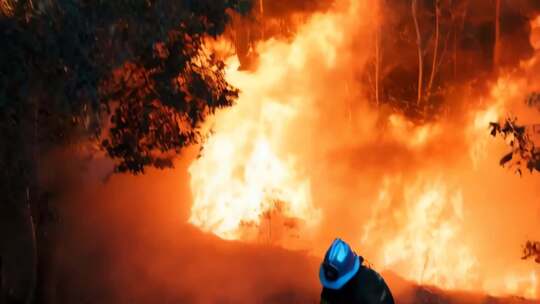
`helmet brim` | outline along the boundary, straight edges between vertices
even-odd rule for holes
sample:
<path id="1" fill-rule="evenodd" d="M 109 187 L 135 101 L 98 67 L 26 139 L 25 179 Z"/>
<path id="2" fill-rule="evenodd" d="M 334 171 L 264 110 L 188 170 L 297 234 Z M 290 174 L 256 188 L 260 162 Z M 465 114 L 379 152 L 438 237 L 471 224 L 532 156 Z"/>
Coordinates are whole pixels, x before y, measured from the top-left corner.
<path id="1" fill-rule="evenodd" d="M 320 280 L 323 286 L 330 289 L 340 289 L 355 276 L 358 271 L 360 267 L 360 261 L 358 256 L 356 256 L 355 259 L 354 267 L 348 272 L 342 275 L 341 277 L 336 280 L 332 281 L 327 280 L 326 276 L 325 275 L 324 270 L 322 265 L 320 266 L 319 275 Z"/>

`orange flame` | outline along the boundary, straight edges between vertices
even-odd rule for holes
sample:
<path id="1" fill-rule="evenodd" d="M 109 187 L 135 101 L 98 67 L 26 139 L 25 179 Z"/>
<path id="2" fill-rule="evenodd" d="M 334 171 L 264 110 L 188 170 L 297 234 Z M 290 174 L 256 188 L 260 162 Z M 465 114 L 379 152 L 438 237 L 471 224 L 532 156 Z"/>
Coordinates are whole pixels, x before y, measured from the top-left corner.
<path id="1" fill-rule="evenodd" d="M 318 197 L 326 190 L 312 186 L 316 174 L 311 163 L 313 154 L 304 151 L 314 147 L 322 154 L 358 145 L 376 144 L 377 140 L 393 142 L 419 158 L 429 157 L 430 147 L 436 147 L 440 140 L 455 127 L 441 122 L 417 125 L 396 114 L 385 117 L 368 110 L 361 112 L 353 106 L 356 96 L 347 93 L 356 76 L 349 70 L 363 67 L 370 42 L 363 39 L 362 51 L 355 48 L 358 35 L 365 39 L 373 27 L 372 2 L 368 0 L 338 1 L 334 10 L 324 14 L 316 14 L 301 28 L 291 42 L 271 40 L 258 45 L 259 60 L 256 72 L 237 71 L 238 61 L 233 57 L 228 59 L 227 80 L 242 91 L 236 105 L 231 108 L 218 112 L 209 126 L 211 133 L 203 148 L 201 155 L 189 168 L 194 201 L 189 222 L 224 239 L 256 241 L 265 229 L 272 230 L 270 218 L 276 212 L 281 213 L 280 217 L 298 222 L 296 236 L 275 239 L 283 246 L 292 246 L 300 235 L 305 248 L 313 248 L 329 241 L 316 234 L 333 227 L 326 227 L 324 215 L 334 212 L 333 207 Z M 467 227 L 471 223 L 470 204 L 477 203 L 465 193 L 488 191 L 479 179 L 471 186 L 466 180 L 481 170 L 501 170 L 492 156 L 498 156 L 502 146 L 489 137 L 488 123 L 498 119 L 505 111 L 508 101 L 518 99 L 527 88 L 527 82 L 507 75 L 495 83 L 482 108 L 471 111 L 463 123 L 464 157 L 459 158 L 460 172 L 450 164 L 442 164 L 434 169 L 424 164 L 413 174 L 404 169 L 396 174 L 385 173 L 381 188 L 372 190 L 378 198 L 374 204 L 343 209 L 365 208 L 370 216 L 358 220 L 363 227 L 352 232 L 372 254 L 376 267 L 391 269 L 407 279 L 451 289 L 480 289 L 494 295 L 515 294 L 535 298 L 539 287 L 536 272 L 526 268 L 501 266 L 496 275 L 492 275 L 478 248 L 489 241 L 469 237 Z M 328 128 L 326 118 L 337 113 L 344 116 L 335 119 L 349 122 L 346 128 L 336 122 L 341 128 L 314 145 L 302 137 L 312 126 L 306 121 L 323 120 L 316 125 Z M 333 97 L 331 111 L 318 109 L 317 101 Z M 384 136 L 376 137 L 376 122 L 384 119 Z M 259 231 L 254 235 L 246 232 L 250 226 Z"/>
<path id="2" fill-rule="evenodd" d="M 409 278 L 421 283 L 428 283 L 451 289 L 458 288 L 462 289 L 473 288 L 472 282 L 477 279 L 474 268 L 477 261 L 459 237 L 459 228 L 463 218 L 463 199 L 460 191 L 450 192 L 441 180 L 429 182 L 419 181 L 406 187 L 403 195 L 404 207 L 392 215 L 397 225 L 395 236 L 388 239 L 383 246 L 382 266 L 393 269 L 398 268 Z M 393 181 L 387 180 L 384 188 L 380 194 L 380 202 L 383 206 L 376 209 L 373 219 L 379 218 L 382 213 L 389 212 L 390 202 L 393 198 L 389 186 Z M 369 239 L 369 234 L 376 224 L 368 223 L 364 236 L 364 242 Z"/>
<path id="3" fill-rule="evenodd" d="M 320 212 L 312 206 L 309 177 L 298 175 L 295 163 L 295 156 L 283 150 L 282 139 L 288 131 L 288 125 L 299 113 L 300 104 L 285 104 L 271 98 L 259 97 L 255 94 L 273 89 L 273 85 L 281 78 L 286 70 L 275 65 L 267 65 L 263 73 L 264 79 L 245 72 L 236 71 L 238 63 L 230 59 L 227 73 L 228 81 L 241 88 L 243 92 L 234 108 L 218 113 L 213 123 L 211 137 L 204 143 L 202 156 L 190 166 L 191 184 L 195 199 L 189 222 L 226 239 L 239 239 L 244 235 L 243 224 L 248 222 L 259 226 L 262 214 L 273 209 L 275 201 L 284 202 L 284 216 L 300 220 L 309 228 L 319 221 Z M 272 54 L 262 60 L 274 61 Z"/>
<path id="4" fill-rule="evenodd" d="M 260 216 L 265 212 L 271 210 L 276 201 L 285 202 L 284 215 L 304 221 L 309 225 L 313 225 L 318 219 L 318 211 L 312 207 L 309 178 L 297 175 L 294 156 L 280 151 L 281 139 L 287 130 L 287 122 L 297 114 L 297 109 L 292 105 L 286 105 L 270 100 L 258 103 L 252 103 L 243 96 L 238 101 L 237 105 L 229 111 L 218 113 L 213 128 L 214 133 L 204 145 L 202 156 L 190 166 L 191 184 L 195 198 L 189 222 L 226 239 L 238 239 L 242 234 L 242 223 L 249 222 L 260 224 Z M 236 77 L 243 78 L 247 77 L 238 73 Z"/>

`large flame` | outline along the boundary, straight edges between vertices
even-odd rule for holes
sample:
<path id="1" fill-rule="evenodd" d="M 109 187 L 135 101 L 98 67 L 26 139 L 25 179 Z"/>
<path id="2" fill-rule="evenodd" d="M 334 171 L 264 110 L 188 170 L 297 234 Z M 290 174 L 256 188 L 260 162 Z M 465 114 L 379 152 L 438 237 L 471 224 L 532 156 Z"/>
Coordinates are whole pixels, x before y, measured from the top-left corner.
<path id="1" fill-rule="evenodd" d="M 247 223 L 260 224 L 261 214 L 275 208 L 278 202 L 284 203 L 284 215 L 304 221 L 309 224 L 317 222 L 318 212 L 312 208 L 309 178 L 296 175 L 294 156 L 280 153 L 280 139 L 286 130 L 288 120 L 297 113 L 294 107 L 270 101 L 258 104 L 251 104 L 240 99 L 239 103 L 234 109 L 219 116 L 213 129 L 215 133 L 205 143 L 202 157 L 190 167 L 192 189 L 194 190 L 195 201 L 190 222 L 227 239 L 238 239 L 242 234 L 243 225 Z"/>
<path id="2" fill-rule="evenodd" d="M 238 71 L 239 63 L 235 56 L 228 59 L 227 80 L 242 91 L 234 108 L 217 113 L 210 126 L 212 134 L 204 144 L 202 154 L 190 167 L 191 180 L 194 202 L 189 222 L 226 239 L 253 239 L 253 233 L 246 233 L 246 228 L 259 228 L 259 234 L 268 235 L 262 228 L 271 229 L 264 224 L 264 219 L 277 211 L 281 217 L 294 221 L 295 225 L 286 225 L 305 237 L 320 220 L 321 212 L 312 205 L 309 175 L 300 173 L 307 170 L 297 167 L 296 158 L 289 147 L 301 144 L 302 140 L 297 141 L 291 134 L 291 123 L 298 121 L 299 117 L 308 113 L 306 106 L 312 103 L 316 91 L 310 88 L 310 75 L 304 73 L 315 56 L 325 69 L 334 68 L 338 50 L 335 46 L 343 40 L 343 33 L 338 27 L 340 14 L 317 15 L 306 25 L 292 43 L 273 40 L 259 45 L 259 67 L 255 73 Z M 214 46 L 222 49 L 228 46 L 219 40 Z M 299 74 L 307 80 L 296 78 L 291 74 Z M 295 82 L 296 87 L 287 85 L 287 81 Z M 348 12 L 350 18 L 354 4 Z"/>
<path id="3" fill-rule="evenodd" d="M 519 266 L 519 239 L 515 249 L 515 263 L 500 265 L 508 261 L 484 253 L 482 248 L 496 248 L 488 236 L 470 234 L 484 222 L 480 210 L 472 211 L 474 204 L 487 205 L 482 200 L 498 200 L 488 193 L 494 182 L 483 175 L 494 170 L 510 174 L 497 167 L 497 158 L 504 149 L 504 143 L 494 143 L 488 132 L 488 123 L 500 119 L 509 100 L 520 100 L 530 84 L 524 79 L 506 75 L 493 84 L 490 95 L 457 123 L 438 122 L 416 125 L 397 113 L 385 117 L 367 109 L 360 90 L 350 91 L 356 77 L 351 70 L 363 68 L 369 52 L 375 17 L 369 0 L 339 1 L 331 12 L 313 15 L 290 42 L 271 40 L 258 44 L 259 62 L 255 72 L 237 71 L 239 64 L 235 57 L 228 58 L 227 80 L 242 91 L 233 108 L 218 112 L 209 125 L 211 131 L 199 157 L 190 167 L 191 183 L 194 199 L 189 222 L 224 239 L 249 241 L 266 240 L 288 247 L 303 239 L 303 249 L 322 250 L 334 228 L 329 224 L 341 221 L 332 217 L 337 214 L 344 219 L 353 218 L 345 233 L 354 236 L 350 241 L 365 248 L 376 267 L 392 270 L 408 279 L 449 289 L 481 290 L 494 295 L 515 294 L 533 298 L 538 297 L 538 273 L 531 266 Z M 345 149 L 371 147 L 370 156 L 386 146 L 399 147 L 410 164 L 393 165 L 393 158 L 383 160 L 389 162 L 344 169 L 338 158 L 328 163 L 328 154 Z M 359 184 L 378 185 L 359 194 L 361 187 L 313 186 L 315 178 L 333 185 L 344 171 Z M 450 157 L 453 142 L 459 143 L 453 151 L 464 155 Z M 357 202 L 360 197 L 374 199 L 368 203 Z M 335 205 L 335 200 L 343 197 L 349 201 Z M 345 228 L 337 228 L 336 234 L 344 234 Z M 383 150 L 393 155 L 400 152 Z M 439 152 L 439 159 L 431 154 Z"/>
<path id="4" fill-rule="evenodd" d="M 406 186 L 403 195 L 398 199 L 403 202 L 403 211 L 397 212 L 391 217 L 382 217 L 386 220 L 391 220 L 397 224 L 397 234 L 385 241 L 382 252 L 383 265 L 392 268 L 400 267 L 408 277 L 413 279 L 420 283 L 426 282 L 447 288 L 473 288 L 471 284 L 477 277 L 474 267 L 477 262 L 467 246 L 463 244 L 459 229 L 463 220 L 463 201 L 462 194 L 458 191 L 451 192 L 441 180 L 424 181 L 420 180 L 412 184 Z M 386 213 L 391 212 L 392 203 L 395 199 L 390 185 L 396 181 L 387 178 L 381 191 L 379 204 L 375 210 L 374 219 Z M 367 242 L 374 226 L 372 221 L 366 227 L 364 238 Z"/>
<path id="5" fill-rule="evenodd" d="M 190 222 L 225 239 L 237 239 L 246 237 L 246 228 L 255 226 L 260 228 L 265 214 L 270 214 L 277 209 L 284 216 L 293 220 L 299 220 L 303 230 L 310 228 L 319 221 L 320 212 L 312 206 L 310 183 L 308 176 L 301 175 L 295 163 L 295 156 L 284 149 L 284 138 L 290 130 L 290 124 L 300 113 L 304 96 L 293 97 L 284 101 L 274 96 L 290 66 L 298 66 L 303 55 L 293 52 L 301 52 L 303 48 L 288 49 L 285 44 L 274 43 L 274 52 L 264 52 L 261 59 L 263 64 L 256 74 L 238 71 L 238 62 L 234 58 L 228 61 L 227 80 L 241 89 L 242 93 L 236 104 L 232 109 L 218 113 L 211 126 L 212 134 L 204 145 L 201 157 L 190 166 L 191 184 L 195 198 Z M 253 233 L 248 233 L 251 240 Z M 282 62 L 281 66 L 274 62 Z"/>
<path id="6" fill-rule="evenodd" d="M 517 294 L 530 298 L 537 298 L 539 287 L 536 269 L 501 269 L 495 272 L 497 276 L 493 277 L 484 272 L 481 260 L 475 256 L 471 240 L 462 228 L 467 218 L 462 188 L 474 186 L 461 183 L 449 174 L 427 170 L 421 170 L 408 178 L 398 174 L 385 177 L 378 195 L 378 200 L 374 205 L 370 218 L 364 226 L 362 242 L 365 246 L 376 242 L 380 247 L 376 260 L 381 267 L 397 271 L 407 278 L 422 284 L 434 285 L 448 289 L 469 290 L 482 290 L 493 295 Z M 505 76 L 500 78 L 492 87 L 486 106 L 477 111 L 473 112 L 466 128 L 470 144 L 469 158 L 473 168 L 477 171 L 479 164 L 485 164 L 489 156 L 493 151 L 493 144 L 486 132 L 489 123 L 500 119 L 505 107 L 505 100 L 520 100 L 527 87 L 522 79 Z M 440 124 L 411 127 L 403 132 L 404 119 L 390 116 L 391 132 L 398 132 L 400 141 L 414 149 L 420 149 L 431 140 L 436 140 L 438 130 L 449 128 Z"/>
<path id="7" fill-rule="evenodd" d="M 262 214 L 275 208 L 278 202 L 283 203 L 285 216 L 301 220 L 311 225 L 318 220 L 318 212 L 311 205 L 310 183 L 308 177 L 298 175 L 294 156 L 283 152 L 281 140 L 288 128 L 288 122 L 298 114 L 298 106 L 269 99 L 256 101 L 245 93 L 232 110 L 219 113 L 212 128 L 214 133 L 205 144 L 201 158 L 190 167 L 192 189 L 194 190 L 195 201 L 190 222 L 227 239 L 238 239 L 243 233 L 243 226 L 247 223 L 260 224 Z M 228 80 L 239 85 L 249 83 L 253 85 L 251 89 L 257 91 L 267 89 L 273 83 L 271 78 L 272 72 L 268 74 L 267 83 L 254 81 L 249 75 L 230 71 Z M 275 76 L 280 77 L 277 69 Z"/>

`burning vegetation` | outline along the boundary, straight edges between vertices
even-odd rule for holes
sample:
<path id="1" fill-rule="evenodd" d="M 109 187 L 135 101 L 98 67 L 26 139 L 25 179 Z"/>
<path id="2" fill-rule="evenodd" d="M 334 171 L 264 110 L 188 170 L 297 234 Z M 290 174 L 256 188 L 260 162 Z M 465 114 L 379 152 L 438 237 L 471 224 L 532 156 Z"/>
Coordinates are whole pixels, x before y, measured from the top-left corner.
<path id="1" fill-rule="evenodd" d="M 47 298 L 44 303 L 68 303 L 88 297 L 107 283 L 115 286 L 99 296 L 95 303 L 131 302 L 139 295 L 142 303 L 154 303 L 157 291 L 165 290 L 166 300 L 199 303 L 222 301 L 278 303 L 307 302 L 317 299 L 316 260 L 334 236 L 346 238 L 369 263 L 386 273 L 400 303 L 484 303 L 508 296 L 506 303 L 540 299 L 540 269 L 528 258 L 540 263 L 540 161 L 539 142 L 540 2 L 533 0 L 353 0 L 123 1 L 117 2 L 15 1 L 0 1 L 1 37 L 10 42 L 0 56 L 2 71 L 17 71 L 0 77 L 0 143 L 0 162 L 1 192 L 8 193 L 0 208 L 19 238 L 0 247 L 0 279 L 3 299 Z M 67 165 L 57 158 L 59 148 L 79 157 L 89 149 L 93 159 L 84 163 L 91 168 L 102 168 L 112 184 L 80 187 L 87 190 L 75 194 L 54 183 L 57 201 L 85 201 L 53 207 L 49 180 L 64 180 L 48 172 Z M 99 268 L 84 270 L 92 284 L 66 279 L 79 262 L 97 251 Z M 130 274 L 141 272 L 155 291 L 137 290 Z M 172 168 L 175 162 L 181 164 L 166 179 L 148 168 Z M 83 291 L 56 296 L 59 282 Z M 95 244 L 78 246 L 72 227 L 87 239 L 96 239 Z M 182 188 L 182 194 L 164 195 L 164 186 Z M 58 208 L 69 219 L 64 223 L 49 214 Z M 192 282 L 204 277 L 211 285 L 205 291 Z M 105 283 L 98 280 L 108 268 L 115 270 Z M 103 216 L 111 228 L 92 227 Z M 185 279 L 177 283 L 177 270 L 185 266 Z M 186 260 L 195 261 L 205 274 L 186 264 Z M 216 255 L 195 255 L 209 248 L 216 250 Z M 290 266 L 290 274 L 283 268 L 271 269 L 274 263 Z M 255 275 L 250 264 L 265 264 Z M 15 270 L 26 261 L 21 280 Z M 230 273 L 244 286 L 231 285 Z M 180 219 L 197 228 L 178 227 Z M 128 177 L 126 173 L 143 174 L 151 177 Z M 261 251 L 275 253 L 275 257 L 264 257 Z M 100 200 L 95 210 L 86 206 Z M 81 214 L 91 217 L 80 224 Z"/>
<path id="2" fill-rule="evenodd" d="M 233 108 L 217 113 L 207 125 L 212 135 L 203 143 L 200 157 L 189 167 L 194 198 L 190 223 L 224 238 L 258 242 L 262 240 L 288 247 L 318 252 L 308 240 L 320 240 L 334 233 L 350 236 L 375 265 L 394 271 L 410 280 L 447 289 L 480 290 L 493 295 L 516 294 L 535 299 L 538 291 L 538 273 L 534 266 L 509 262 L 513 266 L 492 270 L 509 252 L 503 242 L 514 243 L 514 258 L 518 260 L 519 244 L 537 235 L 537 215 L 531 218 L 532 226 L 517 240 L 507 234 L 499 245 L 484 243 L 481 231 L 505 234 L 502 226 L 524 217 L 520 210 L 538 211 L 537 190 L 539 183 L 532 178 L 518 182 L 524 184 L 518 191 L 509 171 L 486 182 L 498 164 L 492 158 L 502 155 L 503 145 L 489 137 L 490 122 L 495 135 L 501 133 L 513 149 L 499 164 L 506 164 L 513 154 L 527 160 L 526 167 L 536 169 L 536 152 L 529 128 L 515 129 L 514 140 L 508 140 L 511 125 L 502 126 L 496 122 L 514 111 L 526 111 L 525 100 L 538 84 L 534 73 L 537 54 L 534 38 L 538 29 L 534 22 L 540 8 L 535 2 L 437 1 L 336 1 L 297 24 L 289 19 L 302 13 L 292 9 L 287 18 L 268 13 L 262 0 L 254 13 L 258 22 L 243 28 L 232 26 L 228 32 L 233 34 L 209 45 L 225 55 L 227 80 L 241 91 Z M 503 198 L 518 192 L 515 209 L 503 219 L 486 219 L 481 214 L 507 203 Z M 273 24 L 280 21 L 295 25 L 294 35 L 276 35 Z M 275 212 L 298 221 L 293 229 L 269 216 Z M 256 33 L 247 52 L 239 50 L 245 47 L 244 32 Z M 246 229 L 253 229 L 259 226 L 258 239 L 246 236 Z M 501 191 L 485 192 L 487 185 L 501 187 Z M 281 236 L 289 230 L 289 238 L 271 237 L 272 231 Z M 274 209 L 274 201 L 280 201 L 280 208 Z M 540 118 L 531 110 L 528 116 Z"/>

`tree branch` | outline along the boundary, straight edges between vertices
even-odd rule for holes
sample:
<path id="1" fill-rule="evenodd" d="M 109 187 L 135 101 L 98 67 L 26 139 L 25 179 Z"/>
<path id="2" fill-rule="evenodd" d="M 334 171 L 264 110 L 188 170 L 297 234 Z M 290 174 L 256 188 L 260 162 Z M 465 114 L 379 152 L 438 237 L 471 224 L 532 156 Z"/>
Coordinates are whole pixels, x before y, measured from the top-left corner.
<path id="1" fill-rule="evenodd" d="M 437 60 L 439 44 L 439 19 L 440 13 L 439 0 L 435 0 L 435 33 L 434 52 L 432 64 L 431 74 L 426 93 L 428 97 L 428 99 L 431 92 L 431 91 L 434 79 L 436 72 L 437 64 Z"/>
<path id="2" fill-rule="evenodd" d="M 420 103 L 422 99 L 422 93 L 423 71 L 423 64 L 421 38 L 420 30 L 417 15 L 417 0 L 412 0 L 411 5 L 412 14 L 415 26 L 416 34 L 417 38 L 418 58 L 418 66 L 419 70 L 418 77 L 418 85 L 417 104 L 421 104 Z"/>

